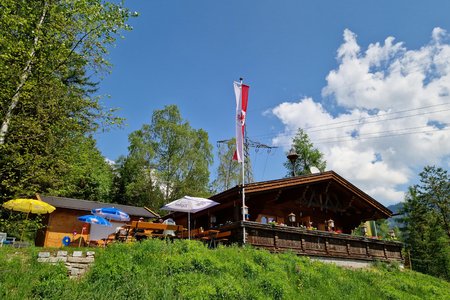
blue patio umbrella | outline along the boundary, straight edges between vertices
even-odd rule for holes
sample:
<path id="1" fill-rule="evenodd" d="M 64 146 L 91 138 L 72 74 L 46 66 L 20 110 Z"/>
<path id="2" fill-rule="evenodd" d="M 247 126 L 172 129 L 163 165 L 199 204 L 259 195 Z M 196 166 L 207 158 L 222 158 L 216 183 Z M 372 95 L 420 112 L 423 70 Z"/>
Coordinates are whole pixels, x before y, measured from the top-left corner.
<path id="1" fill-rule="evenodd" d="M 95 215 L 103 217 L 109 220 L 122 221 L 130 221 L 130 218 L 128 214 L 114 207 L 103 207 L 101 208 L 94 209 L 90 212 Z"/>
<path id="2" fill-rule="evenodd" d="M 104 218 L 99 216 L 91 215 L 86 215 L 76 218 L 80 221 L 91 224 L 95 224 L 103 226 L 107 226 L 111 227 L 112 226 L 110 222 Z"/>
<path id="3" fill-rule="evenodd" d="M 91 215 L 84 215 L 77 218 L 80 221 L 91 224 L 96 224 L 98 225 L 111 227 L 112 226 L 110 222 L 104 218 L 99 216 Z M 81 236 L 80 238 L 79 247 L 81 246 Z"/>

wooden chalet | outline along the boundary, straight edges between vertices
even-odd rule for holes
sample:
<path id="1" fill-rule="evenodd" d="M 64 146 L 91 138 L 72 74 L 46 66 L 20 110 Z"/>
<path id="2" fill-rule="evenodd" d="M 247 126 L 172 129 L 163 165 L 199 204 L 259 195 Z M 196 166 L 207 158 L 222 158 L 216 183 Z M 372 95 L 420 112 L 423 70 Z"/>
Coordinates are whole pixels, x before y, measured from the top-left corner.
<path id="1" fill-rule="evenodd" d="M 44 215 L 43 225 L 45 225 L 44 229 L 38 232 L 36 242 L 36 246 L 53 247 L 61 247 L 63 238 L 67 236 L 71 239 L 73 245 L 78 246 L 81 238 L 83 246 L 86 241 L 98 240 L 115 231 L 116 227 L 124 225 L 124 223 L 111 221 L 113 227 L 108 227 L 96 225 L 91 225 L 77 220 L 79 216 L 91 214 L 91 210 L 97 208 L 114 206 L 130 215 L 131 221 L 136 221 L 140 218 L 149 219 L 159 216 L 149 209 L 144 207 L 139 207 L 109 203 L 84 200 L 61 197 L 47 196 L 38 196 L 41 200 L 50 204 L 57 209 L 50 214 Z"/>
<path id="2" fill-rule="evenodd" d="M 333 171 L 328 171 L 323 173 L 245 184 L 245 202 L 248 209 L 246 220 L 242 221 L 242 186 L 237 186 L 209 198 L 221 204 L 207 210 L 191 215 L 191 228 L 217 229 L 223 232 L 227 231 L 232 232 L 227 242 L 243 243 L 243 232 L 246 236 L 245 243 L 275 251 L 290 250 L 302 255 L 306 255 L 324 259 L 362 261 L 385 260 L 403 261 L 401 253 L 402 243 L 352 235 L 352 231 L 364 221 L 389 218 L 392 214 L 390 210 Z M 187 226 L 187 218 L 185 213 L 171 213 L 177 224 Z M 333 229 L 328 225 L 334 225 Z"/>

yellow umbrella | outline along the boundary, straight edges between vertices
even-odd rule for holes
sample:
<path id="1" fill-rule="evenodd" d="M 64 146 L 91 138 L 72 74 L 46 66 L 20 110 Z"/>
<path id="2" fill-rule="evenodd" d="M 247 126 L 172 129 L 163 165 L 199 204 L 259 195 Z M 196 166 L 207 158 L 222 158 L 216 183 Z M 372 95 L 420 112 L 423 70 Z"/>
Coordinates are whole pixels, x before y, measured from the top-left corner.
<path id="1" fill-rule="evenodd" d="M 56 208 L 45 202 L 40 200 L 30 199 L 13 199 L 15 200 L 10 200 L 6 202 L 2 205 L 4 208 L 27 213 L 40 214 L 45 214 L 53 212 Z"/>
<path id="2" fill-rule="evenodd" d="M 45 214 L 53 212 L 56 208 L 49 204 L 45 202 L 40 200 L 30 199 L 14 199 L 6 202 L 2 205 L 4 208 L 16 211 L 27 213 L 26 219 L 28 219 L 28 213 L 39 214 Z M 23 230 L 21 236 L 21 241 L 23 238 Z"/>

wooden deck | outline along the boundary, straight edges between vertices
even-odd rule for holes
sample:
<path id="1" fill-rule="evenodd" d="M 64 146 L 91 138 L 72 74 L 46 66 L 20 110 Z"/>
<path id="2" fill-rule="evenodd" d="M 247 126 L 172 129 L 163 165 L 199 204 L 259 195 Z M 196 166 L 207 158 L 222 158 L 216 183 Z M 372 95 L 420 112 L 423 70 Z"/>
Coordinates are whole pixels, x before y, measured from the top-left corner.
<path id="1" fill-rule="evenodd" d="M 331 258 L 373 261 L 378 260 L 403 262 L 402 251 L 403 244 L 399 242 L 381 240 L 369 238 L 316 230 L 308 230 L 296 227 L 284 226 L 274 226 L 247 221 L 245 222 L 237 222 L 221 227 L 219 231 L 231 231 L 230 242 L 242 243 L 242 234 L 244 226 L 246 231 L 246 243 L 259 248 L 267 249 L 274 252 L 278 252 L 290 250 L 300 255 Z"/>

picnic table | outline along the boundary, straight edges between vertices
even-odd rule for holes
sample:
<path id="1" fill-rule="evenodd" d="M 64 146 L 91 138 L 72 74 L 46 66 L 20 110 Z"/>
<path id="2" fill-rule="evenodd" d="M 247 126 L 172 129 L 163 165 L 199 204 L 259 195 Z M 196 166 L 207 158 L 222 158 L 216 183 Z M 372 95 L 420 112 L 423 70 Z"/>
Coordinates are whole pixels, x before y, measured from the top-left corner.
<path id="1" fill-rule="evenodd" d="M 228 231 L 222 232 L 219 230 L 214 229 L 206 230 L 201 230 L 201 229 L 197 231 L 194 230 L 194 234 L 193 239 L 201 240 L 207 244 L 209 248 L 216 248 L 219 243 L 228 241 L 228 237 L 231 236 L 231 231 Z"/>
<path id="2" fill-rule="evenodd" d="M 183 231 L 183 225 L 177 225 L 158 223 L 132 221 L 131 224 L 125 226 L 128 230 L 128 234 L 129 236 L 131 231 L 135 237 L 140 238 L 138 237 L 145 238 L 164 238 L 168 237 L 173 238 L 177 236 L 177 234 Z"/>

